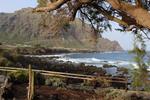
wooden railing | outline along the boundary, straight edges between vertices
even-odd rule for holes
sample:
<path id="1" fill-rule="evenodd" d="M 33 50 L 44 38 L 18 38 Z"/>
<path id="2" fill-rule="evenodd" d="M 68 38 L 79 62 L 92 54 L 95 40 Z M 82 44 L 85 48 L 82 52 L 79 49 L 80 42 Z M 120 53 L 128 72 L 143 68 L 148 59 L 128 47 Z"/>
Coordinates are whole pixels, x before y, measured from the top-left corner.
<path id="1" fill-rule="evenodd" d="M 102 76 L 96 76 L 88 75 L 78 74 L 68 73 L 62 72 L 50 71 L 42 70 L 32 69 L 32 71 L 37 72 L 38 72 L 43 75 L 48 76 L 53 76 L 58 77 L 69 78 L 76 79 L 87 80 L 92 81 L 100 79 L 105 80 L 108 82 L 124 83 L 127 83 L 127 79 L 125 78 L 114 77 Z M 4 67 L 0 66 L 0 71 L 10 71 L 15 72 L 19 70 L 25 71 L 29 71 L 28 70 L 27 68 L 23 68 L 9 67 Z"/>

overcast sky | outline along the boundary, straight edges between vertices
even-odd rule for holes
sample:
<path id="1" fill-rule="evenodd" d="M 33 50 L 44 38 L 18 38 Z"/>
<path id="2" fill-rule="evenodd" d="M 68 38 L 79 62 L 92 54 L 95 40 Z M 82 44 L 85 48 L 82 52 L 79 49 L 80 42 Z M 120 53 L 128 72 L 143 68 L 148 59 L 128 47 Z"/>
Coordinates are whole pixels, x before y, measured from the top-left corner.
<path id="1" fill-rule="evenodd" d="M 0 12 L 15 12 L 13 11 L 18 10 L 22 8 L 29 7 L 35 7 L 37 4 L 36 0 L 1 0 L 0 7 Z M 133 46 L 133 37 L 131 33 L 121 33 L 117 31 L 113 30 L 114 31 L 109 32 L 111 31 L 105 32 L 103 33 L 103 37 L 109 38 L 110 40 L 114 40 L 118 41 L 123 48 L 123 49 L 127 50 L 131 50 L 133 48 L 132 44 Z M 147 49 L 150 50 L 150 41 L 148 41 L 147 44 L 148 48 L 147 46 Z M 117 27 L 117 24 L 113 23 L 112 22 L 113 27 Z"/>

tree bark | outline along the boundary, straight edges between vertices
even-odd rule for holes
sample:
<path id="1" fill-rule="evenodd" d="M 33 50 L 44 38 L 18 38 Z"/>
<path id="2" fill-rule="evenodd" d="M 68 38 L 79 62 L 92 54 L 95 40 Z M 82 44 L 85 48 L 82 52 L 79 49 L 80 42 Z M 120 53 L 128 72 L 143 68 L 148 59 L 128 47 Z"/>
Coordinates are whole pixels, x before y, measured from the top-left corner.
<path id="1" fill-rule="evenodd" d="M 134 19 L 135 19 L 136 23 L 140 26 L 150 29 L 150 13 L 146 10 L 140 6 L 133 5 L 123 2 L 120 1 L 119 3 L 119 0 L 107 0 L 109 4 L 110 3 L 111 4 L 113 8 L 119 11 L 124 12 L 130 17 Z"/>

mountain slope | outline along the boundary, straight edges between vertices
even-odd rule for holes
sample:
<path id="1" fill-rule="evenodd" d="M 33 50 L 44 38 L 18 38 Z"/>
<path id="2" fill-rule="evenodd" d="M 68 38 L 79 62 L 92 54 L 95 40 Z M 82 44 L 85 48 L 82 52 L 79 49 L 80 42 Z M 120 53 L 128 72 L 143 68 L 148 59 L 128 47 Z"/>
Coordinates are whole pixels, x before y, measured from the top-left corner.
<path id="1" fill-rule="evenodd" d="M 13 13 L 0 13 L 0 42 L 13 43 L 25 44 L 32 45 L 37 45 L 37 44 L 48 47 L 57 47 L 70 48 L 83 49 L 87 49 L 99 51 L 111 51 L 122 50 L 122 49 L 118 43 L 119 42 L 114 41 L 110 41 L 110 40 L 99 37 L 96 43 L 95 41 L 95 37 L 90 25 L 86 24 L 82 25 L 82 22 L 78 19 L 77 19 L 73 22 L 68 23 L 61 20 L 65 20 L 65 18 L 61 16 L 55 15 L 51 13 L 34 13 L 32 12 L 32 8 L 26 8 L 20 10 Z"/>

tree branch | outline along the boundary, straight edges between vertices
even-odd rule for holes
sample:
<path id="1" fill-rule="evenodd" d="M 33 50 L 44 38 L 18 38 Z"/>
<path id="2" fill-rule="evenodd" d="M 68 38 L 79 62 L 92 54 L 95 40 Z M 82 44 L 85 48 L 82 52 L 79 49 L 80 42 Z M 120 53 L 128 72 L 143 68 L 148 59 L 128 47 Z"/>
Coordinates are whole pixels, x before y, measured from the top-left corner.
<path id="1" fill-rule="evenodd" d="M 94 30 L 95 31 L 96 30 L 93 23 L 91 18 L 89 17 L 87 13 L 86 13 L 81 10 L 80 9 L 80 13 L 84 15 L 88 20 L 91 24 L 91 26 Z"/>
<path id="2" fill-rule="evenodd" d="M 92 2 L 94 0 L 79 0 L 79 2 L 83 4 Z"/>
<path id="3" fill-rule="evenodd" d="M 134 6 L 124 2 L 122 2 L 119 0 L 107 0 L 107 2 L 111 4 L 113 8 L 121 12 L 125 12 L 128 17 L 135 19 L 137 24 L 146 28 L 150 29 L 150 19 L 149 21 L 150 17 L 150 13 L 146 10 L 141 7 Z"/>
<path id="4" fill-rule="evenodd" d="M 140 0 L 136 0 L 136 4 L 138 7 L 142 7 L 142 1 Z"/>
<path id="5" fill-rule="evenodd" d="M 126 26 L 129 26 L 128 23 L 127 23 L 124 21 L 111 15 L 110 12 L 107 11 L 103 9 L 102 11 L 101 7 L 97 6 L 99 5 L 93 4 L 93 8 L 97 9 L 98 12 L 105 16 L 110 20 L 118 23 L 119 24 Z"/>
<path id="6" fill-rule="evenodd" d="M 150 40 L 150 37 L 147 35 L 149 34 L 143 31 L 145 30 L 141 29 L 140 29 L 144 34 L 146 37 L 146 39 Z"/>
<path id="7" fill-rule="evenodd" d="M 121 0 L 106 0 L 110 5 L 111 3 L 112 8 L 117 11 L 122 18 L 122 19 L 117 18 L 117 17 L 112 16 L 110 12 L 106 10 L 98 9 L 99 13 L 101 13 L 105 16 L 110 20 L 114 21 L 118 23 L 126 26 L 131 25 L 135 25 L 139 27 L 144 27 L 150 29 L 150 14 L 147 10 L 142 7 L 142 0 L 136 0 L 137 5 L 130 4 Z M 84 6 L 87 5 L 96 9 L 100 5 L 97 3 L 102 3 L 102 1 L 100 0 L 55 0 L 47 5 L 47 7 L 43 7 L 37 8 L 34 10 L 37 12 L 42 12 L 55 10 L 59 8 L 63 5 L 69 2 L 70 2 L 72 7 L 73 8 L 69 7 L 69 11 L 71 12 L 72 16 L 72 20 L 74 20 L 76 14 L 79 9 Z M 96 6 L 97 4 L 97 7 L 91 6 L 94 2 Z"/>

